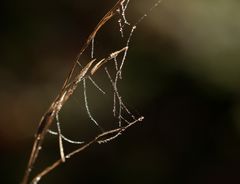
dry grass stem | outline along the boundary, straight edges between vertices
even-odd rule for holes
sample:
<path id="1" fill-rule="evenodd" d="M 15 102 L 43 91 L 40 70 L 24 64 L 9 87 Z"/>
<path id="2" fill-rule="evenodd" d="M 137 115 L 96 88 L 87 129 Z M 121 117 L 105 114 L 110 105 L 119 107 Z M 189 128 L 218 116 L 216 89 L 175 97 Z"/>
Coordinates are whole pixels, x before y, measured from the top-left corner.
<path id="1" fill-rule="evenodd" d="M 118 81 L 122 79 L 122 70 L 129 47 L 130 40 L 137 26 L 147 15 L 142 16 L 131 28 L 132 28 L 127 39 L 124 47 L 113 52 L 104 58 L 100 60 L 96 58 L 94 60 L 94 40 L 97 33 L 107 21 L 109 21 L 117 12 L 121 17 L 118 22 L 119 23 L 121 36 L 124 37 L 123 30 L 124 26 L 130 26 L 130 24 L 127 20 L 125 13 L 130 0 L 118 0 L 115 4 L 103 17 L 86 40 L 80 50 L 67 77 L 64 82 L 62 87 L 59 93 L 46 112 L 42 117 L 38 126 L 37 132 L 36 132 L 31 153 L 25 173 L 21 184 L 28 184 L 30 180 L 34 184 L 38 183 L 40 179 L 71 157 L 84 150 L 94 143 L 99 143 L 99 144 L 108 142 L 116 138 L 124 132 L 128 128 L 143 120 L 143 117 L 137 118 L 132 114 L 123 102 L 122 98 L 118 90 Z M 88 117 L 103 131 L 89 142 L 85 143 L 78 141 L 73 141 L 63 136 L 60 125 L 59 116 L 60 111 L 75 91 L 80 82 L 83 82 L 85 106 L 87 111 Z M 109 61 L 113 61 L 115 72 L 114 77 L 111 76 L 106 66 L 105 71 L 109 79 L 113 89 L 113 114 L 118 120 L 119 127 L 115 129 L 104 131 L 103 129 L 93 117 L 91 113 L 88 105 L 86 85 L 86 79 L 89 79 L 98 90 L 105 95 L 105 91 L 101 89 L 91 77 Z M 41 149 L 44 140 L 47 133 L 50 133 L 58 136 L 60 159 L 55 162 L 51 165 L 44 169 L 32 179 L 30 179 L 31 172 Z M 80 62 L 80 58 L 84 52 L 89 46 L 91 44 L 91 59 L 84 67 Z M 65 154 L 63 145 L 63 141 L 75 144 L 82 144 L 80 147 L 69 153 Z M 52 124 L 56 119 L 57 127 L 57 132 L 52 131 L 49 129 Z M 124 110 L 132 119 L 128 121 L 122 114 Z M 162 1 L 160 0 L 148 11 L 150 12 Z M 119 64 L 117 58 L 119 55 L 123 55 Z M 126 125 L 123 126 L 122 120 Z"/>
<path id="2" fill-rule="evenodd" d="M 41 149 L 42 144 L 46 134 L 54 119 L 61 109 L 62 107 L 69 98 L 73 93 L 77 86 L 79 82 L 83 79 L 95 60 L 90 61 L 79 73 L 72 81 L 72 77 L 81 56 L 86 49 L 89 45 L 96 35 L 97 33 L 106 22 L 111 19 L 116 12 L 116 11 L 121 5 L 126 0 L 118 0 L 111 10 L 109 10 L 103 18 L 102 18 L 93 31 L 89 36 L 83 45 L 77 57 L 69 74 L 64 83 L 62 88 L 57 97 L 52 103 L 48 110 L 47 111 L 42 117 L 38 127 L 37 133 L 36 133 L 34 142 L 32 150 L 26 170 L 23 179 L 21 183 L 23 184 L 27 184 L 29 180 L 29 177 L 35 162 Z M 59 139 L 60 141 L 61 139 L 61 135 Z"/>

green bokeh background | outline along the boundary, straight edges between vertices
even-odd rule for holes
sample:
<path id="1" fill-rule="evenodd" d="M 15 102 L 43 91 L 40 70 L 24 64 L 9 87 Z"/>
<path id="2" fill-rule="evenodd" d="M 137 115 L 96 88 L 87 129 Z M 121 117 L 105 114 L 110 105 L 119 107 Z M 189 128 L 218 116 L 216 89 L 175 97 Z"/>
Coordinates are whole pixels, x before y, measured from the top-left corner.
<path id="1" fill-rule="evenodd" d="M 94 146 L 83 152 L 42 179 L 42 184 L 64 183 L 107 183 L 133 183 L 144 184 L 167 183 L 171 184 L 180 183 L 198 184 L 217 183 L 239 183 L 240 145 L 240 103 L 239 99 L 240 85 L 240 2 L 236 0 L 164 0 L 137 28 L 132 39 L 120 87 L 121 95 L 134 113 L 145 117 L 144 122 L 130 129 L 124 135 L 108 144 Z M 0 141 L 1 183 L 20 183 L 32 145 L 33 136 L 40 118 L 57 94 L 83 42 L 99 20 L 116 1 L 78 0 L 18 1 L 10 0 L 1 2 L 1 31 L 0 94 L 1 104 L 0 108 L 1 116 Z M 75 139 L 87 139 L 99 131 L 87 118 L 82 101 L 82 91 L 80 87 L 60 115 L 64 133 Z M 99 84 L 110 93 L 105 98 L 88 83 L 89 101 L 93 113 L 105 128 L 113 125 L 111 108 L 111 92 L 105 75 L 100 71 L 95 78 Z M 116 17 L 97 34 L 95 42 L 96 57 L 100 58 L 111 51 L 119 49 L 122 42 Z M 59 157 L 57 141 L 54 137 L 48 136 L 35 168 L 36 172 Z M 134 23 L 156 3 L 152 0 L 131 0 L 126 14 L 130 22 Z M 82 62 L 89 60 L 90 51 L 87 50 Z M 67 150 L 73 150 L 74 146 L 65 145 Z"/>

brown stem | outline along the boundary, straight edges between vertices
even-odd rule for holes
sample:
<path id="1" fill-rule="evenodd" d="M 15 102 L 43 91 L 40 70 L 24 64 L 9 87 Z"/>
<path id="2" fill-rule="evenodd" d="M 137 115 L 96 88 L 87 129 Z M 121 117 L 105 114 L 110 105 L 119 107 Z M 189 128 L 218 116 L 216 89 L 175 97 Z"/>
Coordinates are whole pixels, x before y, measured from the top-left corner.
<path id="1" fill-rule="evenodd" d="M 74 71 L 81 56 L 85 50 L 89 45 L 96 35 L 97 33 L 106 22 L 111 19 L 116 12 L 116 11 L 119 7 L 125 0 L 118 0 L 112 8 L 112 9 L 108 11 L 105 15 L 99 22 L 92 33 L 89 36 L 83 45 L 76 59 L 70 72 L 65 81 L 61 90 L 58 95 L 42 118 L 39 124 L 37 132 L 35 136 L 34 142 L 32 150 L 24 176 L 22 181 L 21 184 L 28 184 L 30 174 L 34 164 L 37 158 L 47 131 L 52 123 L 54 119 L 56 114 L 59 112 L 62 107 L 62 106 L 68 99 L 76 88 L 78 81 L 79 83 L 79 78 L 74 78 L 72 83 L 70 83 Z M 85 67 L 89 66 L 89 68 L 86 69 L 85 74 L 82 69 L 80 73 L 77 77 L 81 77 L 83 78 L 90 67 L 89 65 Z"/>

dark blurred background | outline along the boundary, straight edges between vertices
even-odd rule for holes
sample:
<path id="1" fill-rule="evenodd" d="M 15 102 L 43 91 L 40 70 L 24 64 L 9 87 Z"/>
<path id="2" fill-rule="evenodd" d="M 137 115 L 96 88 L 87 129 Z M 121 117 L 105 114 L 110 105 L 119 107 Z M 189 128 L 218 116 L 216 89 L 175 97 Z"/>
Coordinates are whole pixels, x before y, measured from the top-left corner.
<path id="1" fill-rule="evenodd" d="M 123 73 L 124 77 L 119 85 L 121 93 L 130 109 L 137 115 L 142 115 L 146 118 L 143 123 L 133 127 L 117 139 L 108 144 L 93 146 L 75 157 L 42 179 L 42 184 L 63 183 L 107 183 L 169 184 L 182 183 L 196 184 L 219 183 L 240 183 L 239 169 L 240 159 L 240 102 L 239 98 L 240 86 L 240 2 L 236 0 L 165 0 L 138 26 L 130 44 L 129 53 Z M 57 94 L 83 42 L 99 20 L 116 1 L 103 1 L 64 0 L 18 1 L 1 1 L 1 30 L 0 95 L 1 103 L 0 110 L 1 114 L 0 143 L 1 183 L 19 183 L 23 175 L 31 149 L 34 133 L 41 117 Z M 86 116 L 83 104 L 82 85 L 60 114 L 63 131 L 68 137 L 85 141 L 99 131 Z M 100 71 L 94 79 L 109 93 L 105 98 L 89 83 L 87 89 L 90 94 L 89 103 L 93 114 L 104 127 L 116 125 L 112 120 L 111 104 L 112 100 L 111 91 L 106 77 Z M 95 56 L 99 58 L 119 47 L 124 41 L 120 36 L 116 17 L 97 34 L 95 42 Z M 57 138 L 48 135 L 33 174 L 59 158 Z M 156 3 L 152 0 L 131 0 L 126 15 L 133 24 Z M 91 54 L 88 49 L 82 59 L 88 61 Z M 67 152 L 74 149 L 74 145 L 66 145 Z"/>

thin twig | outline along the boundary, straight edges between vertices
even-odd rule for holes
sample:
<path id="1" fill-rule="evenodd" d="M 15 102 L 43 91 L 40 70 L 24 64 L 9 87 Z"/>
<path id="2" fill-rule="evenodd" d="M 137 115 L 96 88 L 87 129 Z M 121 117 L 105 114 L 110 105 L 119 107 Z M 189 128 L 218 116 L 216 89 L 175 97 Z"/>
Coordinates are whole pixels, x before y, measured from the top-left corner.
<path id="1" fill-rule="evenodd" d="M 60 124 L 59 117 L 59 113 L 56 113 L 56 120 L 58 135 L 59 145 L 60 155 L 63 162 L 65 162 L 65 157 L 64 148 L 62 140 L 62 136 Z"/>

